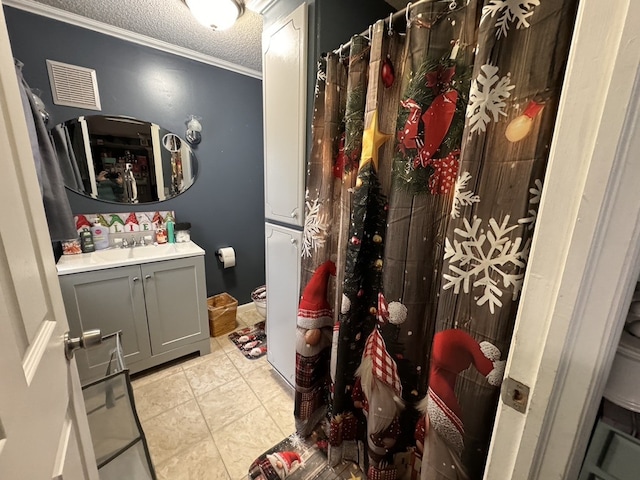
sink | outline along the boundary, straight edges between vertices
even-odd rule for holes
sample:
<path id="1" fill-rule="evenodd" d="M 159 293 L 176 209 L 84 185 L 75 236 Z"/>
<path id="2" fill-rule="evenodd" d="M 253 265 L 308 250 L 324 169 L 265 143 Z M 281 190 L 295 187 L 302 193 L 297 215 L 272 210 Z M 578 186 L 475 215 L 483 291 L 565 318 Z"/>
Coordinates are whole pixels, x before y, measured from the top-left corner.
<path id="1" fill-rule="evenodd" d="M 129 248 L 111 248 L 83 254 L 71 255 L 63 255 L 59 260 L 56 266 L 59 275 L 99 270 L 127 265 L 146 263 L 205 254 L 204 250 L 193 242 L 141 246 Z"/>

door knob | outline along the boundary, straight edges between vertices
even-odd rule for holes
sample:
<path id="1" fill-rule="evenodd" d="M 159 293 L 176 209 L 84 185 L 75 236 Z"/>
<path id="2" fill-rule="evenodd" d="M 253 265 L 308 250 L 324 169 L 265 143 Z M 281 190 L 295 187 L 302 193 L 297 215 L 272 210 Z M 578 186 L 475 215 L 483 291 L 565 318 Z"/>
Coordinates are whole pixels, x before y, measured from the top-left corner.
<path id="1" fill-rule="evenodd" d="M 84 331 L 80 337 L 70 337 L 69 332 L 64 333 L 65 356 L 68 360 L 72 359 L 75 351 L 81 348 L 88 348 L 100 344 L 102 341 L 101 329 L 93 329 L 91 330 Z"/>

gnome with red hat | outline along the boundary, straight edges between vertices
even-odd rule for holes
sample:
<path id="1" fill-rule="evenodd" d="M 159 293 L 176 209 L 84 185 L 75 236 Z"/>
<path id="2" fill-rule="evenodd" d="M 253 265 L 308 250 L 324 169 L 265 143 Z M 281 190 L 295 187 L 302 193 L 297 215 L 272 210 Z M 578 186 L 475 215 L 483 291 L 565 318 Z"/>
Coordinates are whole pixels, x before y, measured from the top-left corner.
<path id="1" fill-rule="evenodd" d="M 284 451 L 282 452 L 276 452 L 271 454 L 267 454 L 259 463 L 260 473 L 265 480 L 284 480 L 301 465 L 301 457 L 296 451 Z"/>
<path id="2" fill-rule="evenodd" d="M 356 372 L 356 380 L 352 393 L 352 397 L 355 407 L 362 409 L 367 419 L 367 439 L 369 458 L 369 465 L 368 478 L 395 478 L 395 467 L 384 466 L 383 460 L 389 451 L 395 444 L 400 432 L 399 415 L 404 406 L 402 398 L 402 387 L 396 363 L 387 350 L 385 342 L 378 327 L 375 327 L 367 339 L 361 362 Z M 378 320 L 387 321 L 386 315 Z"/>
<path id="3" fill-rule="evenodd" d="M 299 306 L 297 317 L 296 350 L 296 399 L 295 412 L 296 428 L 299 435 L 305 437 L 311 434 L 315 426 L 324 417 L 326 406 L 323 399 L 329 380 L 328 373 L 330 351 L 334 321 L 333 312 L 327 298 L 327 291 L 329 276 L 336 274 L 336 267 L 333 261 L 326 261 L 317 268 L 304 290 Z"/>
<path id="4" fill-rule="evenodd" d="M 431 356 L 429 386 L 427 396 L 418 404 L 418 408 L 424 415 L 418 422 L 415 433 L 418 452 L 422 452 L 421 480 L 465 480 L 469 478 L 463 466 L 460 457 L 463 449 L 464 428 L 461 409 L 455 394 L 455 388 L 458 375 L 472 365 L 485 377 L 490 385 L 499 386 L 502 381 L 506 361 L 500 361 L 500 350 L 489 342 L 485 341 L 479 343 L 467 333 L 457 328 L 438 332 L 434 337 Z"/>

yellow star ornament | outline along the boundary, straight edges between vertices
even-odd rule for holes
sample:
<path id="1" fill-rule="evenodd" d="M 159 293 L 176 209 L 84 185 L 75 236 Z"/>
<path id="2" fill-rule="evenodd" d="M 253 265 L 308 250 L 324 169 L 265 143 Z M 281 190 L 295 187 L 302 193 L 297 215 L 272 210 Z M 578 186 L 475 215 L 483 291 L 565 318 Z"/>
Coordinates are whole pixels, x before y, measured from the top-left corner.
<path id="1" fill-rule="evenodd" d="M 363 168 L 369 161 L 372 161 L 374 170 L 378 171 L 378 153 L 379 149 L 386 141 L 390 139 L 392 135 L 381 133 L 378 128 L 378 111 L 375 109 L 372 120 L 368 128 L 363 132 L 362 151 L 359 165 L 359 169 Z"/>

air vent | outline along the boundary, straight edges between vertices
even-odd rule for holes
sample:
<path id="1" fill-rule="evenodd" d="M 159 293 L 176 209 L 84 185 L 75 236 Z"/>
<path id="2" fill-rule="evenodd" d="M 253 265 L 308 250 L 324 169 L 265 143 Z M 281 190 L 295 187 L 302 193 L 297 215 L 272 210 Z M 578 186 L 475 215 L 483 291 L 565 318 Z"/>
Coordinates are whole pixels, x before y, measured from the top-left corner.
<path id="1" fill-rule="evenodd" d="M 61 105 L 94 110 L 101 110 L 98 88 L 97 83 L 96 71 L 88 68 L 72 65 L 50 60 L 46 60 L 53 98 L 53 102 L 57 105 Z"/>

